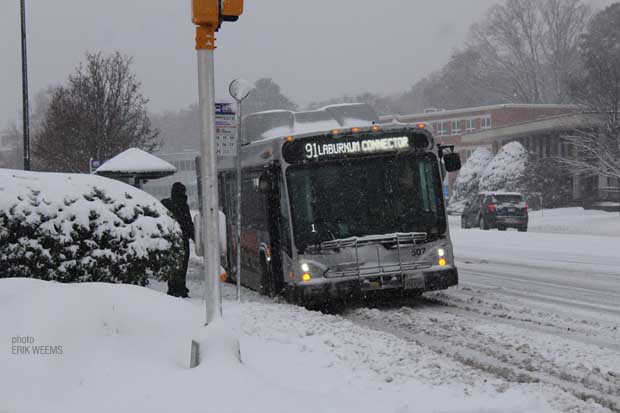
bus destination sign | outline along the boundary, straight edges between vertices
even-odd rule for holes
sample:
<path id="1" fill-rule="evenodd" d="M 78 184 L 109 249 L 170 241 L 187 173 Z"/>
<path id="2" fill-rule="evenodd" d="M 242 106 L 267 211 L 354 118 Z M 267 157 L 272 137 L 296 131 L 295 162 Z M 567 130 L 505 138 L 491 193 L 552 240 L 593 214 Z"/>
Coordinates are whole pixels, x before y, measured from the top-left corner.
<path id="1" fill-rule="evenodd" d="M 412 136 L 406 136 L 400 135 L 378 137 L 376 136 L 351 136 L 335 138 L 328 136 L 305 138 L 285 143 L 283 149 L 283 155 L 286 161 L 290 163 L 298 163 L 310 161 L 318 161 L 342 158 L 356 157 L 384 153 L 407 152 L 419 146 L 419 141 L 422 137 L 428 147 L 428 139 L 423 134 L 415 134 Z"/>

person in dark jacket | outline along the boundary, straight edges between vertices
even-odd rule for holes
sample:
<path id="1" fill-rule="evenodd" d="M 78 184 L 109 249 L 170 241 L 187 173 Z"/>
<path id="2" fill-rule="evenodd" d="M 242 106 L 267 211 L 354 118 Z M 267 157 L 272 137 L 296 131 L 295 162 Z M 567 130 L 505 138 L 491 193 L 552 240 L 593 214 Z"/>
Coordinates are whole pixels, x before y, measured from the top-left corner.
<path id="1" fill-rule="evenodd" d="M 190 251 L 189 239 L 194 240 L 194 227 L 187 201 L 186 188 L 181 182 L 175 182 L 172 186 L 170 198 L 162 200 L 162 203 L 171 213 L 180 226 L 183 234 L 184 257 L 182 270 L 177 274 L 173 274 L 168 283 L 168 294 L 173 296 L 182 297 L 188 297 L 189 291 L 186 286 L 186 275 L 188 267 Z"/>

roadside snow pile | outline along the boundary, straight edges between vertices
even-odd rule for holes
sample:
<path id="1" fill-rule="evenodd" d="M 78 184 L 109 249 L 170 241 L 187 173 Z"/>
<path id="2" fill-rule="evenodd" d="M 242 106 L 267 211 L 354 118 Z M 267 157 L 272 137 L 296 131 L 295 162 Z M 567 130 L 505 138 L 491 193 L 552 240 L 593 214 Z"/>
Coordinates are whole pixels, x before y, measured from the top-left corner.
<path id="1" fill-rule="evenodd" d="M 528 232 L 582 235 L 595 235 L 616 237 L 620 236 L 620 217 L 617 212 L 609 212 L 594 210 L 585 210 L 580 207 L 548 209 L 534 211 L 530 210 L 529 215 Z M 460 217 L 450 216 L 449 220 L 451 232 L 460 231 Z M 483 235 L 481 239 L 488 239 L 487 235 Z M 470 229 L 464 232 L 471 232 Z M 609 241 L 613 244 L 614 241 Z"/>
<path id="2" fill-rule="evenodd" d="M 0 169 L 0 278 L 25 277 L 64 282 L 86 282 L 95 281 L 147 285 L 149 277 L 165 279 L 181 265 L 182 243 L 180 229 L 164 207 L 153 197 L 124 183 L 96 176 L 76 174 L 39 173 Z"/>
<path id="3" fill-rule="evenodd" d="M 483 172 L 494 157 L 489 150 L 485 148 L 479 148 L 473 152 L 461 169 L 455 181 L 453 193 L 450 199 L 450 205 L 451 209 L 462 211 L 464 205 L 467 201 L 471 201 L 479 192 L 480 178 Z"/>
<path id="4" fill-rule="evenodd" d="M 603 235 L 616 237 L 620 237 L 620 217 L 617 212 L 610 212 L 594 210 L 585 210 L 579 207 L 570 208 L 548 209 L 529 212 L 529 226 L 528 231 L 532 232 L 549 233 L 558 233 L 588 235 Z"/>
<path id="5" fill-rule="evenodd" d="M 509 383 L 451 361 L 412 342 L 356 325 L 341 318 L 308 311 L 294 306 L 270 303 L 225 303 L 226 323 L 236 331 L 240 340 L 243 363 L 223 358 L 214 363 L 211 359 L 194 369 L 188 368 L 191 339 L 202 330 L 204 310 L 201 302 L 176 299 L 149 289 L 134 286 L 92 283 L 67 285 L 27 279 L 0 279 L 0 314 L 12 316 L 0 316 L 0 341 L 7 344 L 0 352 L 2 408 L 9 411 L 88 412 L 200 411 L 217 412 L 329 412 L 360 413 L 393 412 L 545 412 L 562 411 L 557 400 L 566 400 L 567 394 L 545 385 Z M 584 403 L 569 397 L 578 406 Z"/>
<path id="6" fill-rule="evenodd" d="M 485 169 L 480 178 L 479 191 L 494 191 L 523 192 L 525 189 L 525 175 L 528 157 L 526 149 L 519 142 L 510 142 L 502 147 L 498 153 L 488 165 Z"/>

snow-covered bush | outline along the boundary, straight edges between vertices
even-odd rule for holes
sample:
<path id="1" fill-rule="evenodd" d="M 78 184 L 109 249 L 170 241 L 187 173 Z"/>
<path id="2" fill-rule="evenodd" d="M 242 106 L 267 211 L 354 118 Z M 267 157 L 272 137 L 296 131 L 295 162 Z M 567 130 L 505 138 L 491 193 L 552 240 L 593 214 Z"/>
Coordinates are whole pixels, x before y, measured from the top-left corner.
<path id="1" fill-rule="evenodd" d="M 450 199 L 450 204 L 451 208 L 462 209 L 459 205 L 463 205 L 468 201 L 472 200 L 476 196 L 479 191 L 480 176 L 492 160 L 493 156 L 489 150 L 485 148 L 479 148 L 472 153 L 461 169 L 455 181 L 452 195 Z"/>
<path id="2" fill-rule="evenodd" d="M 528 154 L 525 148 L 518 142 L 510 142 L 502 147 L 497 154 L 484 170 L 480 178 L 479 191 L 494 191 L 525 192 L 525 175 L 528 159 Z"/>
<path id="3" fill-rule="evenodd" d="M 182 242 L 180 227 L 169 215 L 165 207 L 148 194 L 123 183 L 98 176 L 71 174 L 39 173 L 0 169 L 0 278 L 13 277 L 26 277 L 63 282 L 107 282 L 146 285 L 149 277 L 165 280 L 178 269 L 182 262 Z"/>

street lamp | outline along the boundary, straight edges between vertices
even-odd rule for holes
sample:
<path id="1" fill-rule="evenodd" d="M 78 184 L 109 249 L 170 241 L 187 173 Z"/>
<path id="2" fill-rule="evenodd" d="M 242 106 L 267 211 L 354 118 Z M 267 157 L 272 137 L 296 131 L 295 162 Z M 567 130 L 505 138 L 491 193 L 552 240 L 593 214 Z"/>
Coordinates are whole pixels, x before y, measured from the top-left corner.
<path id="1" fill-rule="evenodd" d="M 31 170 L 30 151 L 29 116 L 28 89 L 27 60 L 26 28 L 25 11 L 25 0 L 20 0 L 21 30 L 21 41 L 22 63 L 22 94 L 23 106 L 22 110 L 23 130 L 24 158 L 24 170 L 28 171 Z"/>
<path id="2" fill-rule="evenodd" d="M 241 192 L 241 161 L 242 129 L 242 101 L 247 98 L 251 90 L 251 85 L 245 79 L 234 79 L 229 86 L 229 93 L 234 98 L 237 103 L 237 139 L 235 164 L 236 168 L 236 188 L 237 192 L 236 203 L 236 272 L 237 294 L 237 301 L 240 301 L 241 281 Z"/>

